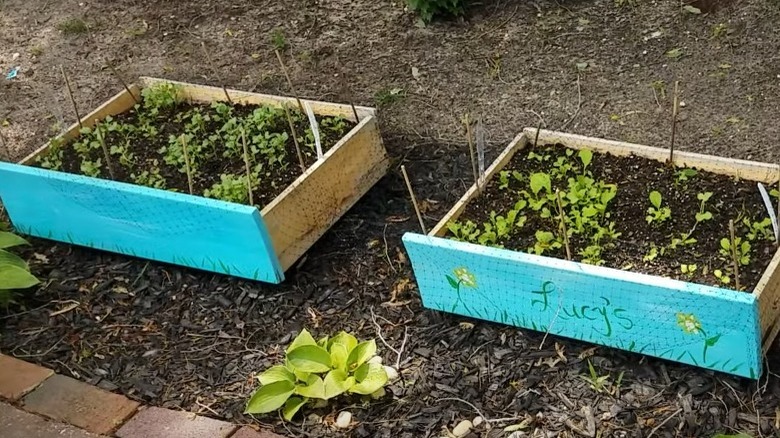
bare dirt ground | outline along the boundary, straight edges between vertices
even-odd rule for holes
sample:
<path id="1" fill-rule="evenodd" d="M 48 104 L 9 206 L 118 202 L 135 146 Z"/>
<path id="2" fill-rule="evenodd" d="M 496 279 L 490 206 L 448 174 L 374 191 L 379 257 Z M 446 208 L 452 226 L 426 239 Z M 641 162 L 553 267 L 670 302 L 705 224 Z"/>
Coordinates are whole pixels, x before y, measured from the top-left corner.
<path id="1" fill-rule="evenodd" d="M 383 133 L 392 156 L 408 163 L 416 185 L 431 187 L 422 196 L 433 201 L 427 220 L 435 222 L 462 191 L 470 170 L 459 121 L 465 112 L 483 116 L 493 152 L 502 147 L 524 126 L 535 126 L 659 146 L 669 143 L 671 94 L 674 81 L 680 80 L 682 106 L 677 144 L 680 149 L 780 163 L 780 32 L 780 3 L 776 0 L 722 0 L 713 11 L 698 15 L 683 11 L 678 1 L 639 1 L 619 7 L 612 0 L 544 1 L 489 0 L 472 6 L 467 20 L 420 26 L 399 0 L 247 1 L 112 1 L 0 0 L 0 70 L 21 67 L 17 79 L 0 79 L 0 129 L 15 160 L 76 120 L 60 74 L 60 64 L 69 73 L 82 114 L 122 89 L 106 66 L 110 61 L 127 81 L 143 75 L 278 94 L 290 93 L 273 53 L 272 35 L 276 29 L 285 37 L 284 55 L 297 93 L 308 98 L 379 106 Z M 412 285 L 408 308 L 381 308 L 381 316 L 395 323 L 386 335 L 398 342 L 407 323 L 412 325 L 408 378 L 418 384 L 400 389 L 388 407 L 372 407 L 357 415 L 362 425 L 344 436 L 438 436 L 444 427 L 475 415 L 470 406 L 447 398 L 471 399 L 490 418 L 518 415 L 528 419 L 527 433 L 539 436 L 637 436 L 701 436 L 741 430 L 762 437 L 777 436 L 780 381 L 770 370 L 777 367 L 777 345 L 768 359 L 769 372 L 757 383 L 608 349 L 593 350 L 583 343 L 552 339 L 538 352 L 541 334 L 474 321 L 423 311 Z M 84 305 L 61 321 L 47 320 L 49 308 L 3 319 L 3 349 L 87 380 L 105 378 L 106 366 L 92 356 L 81 357 L 86 332 L 99 339 L 112 333 L 89 317 L 95 305 L 105 308 L 104 291 L 94 289 L 118 268 L 157 285 L 171 270 L 177 283 L 192 280 L 208 289 L 213 276 L 159 265 L 144 275 L 146 262 L 38 241 L 34 249 L 53 260 L 44 272 L 64 271 L 79 284 L 38 291 L 36 299 L 78 300 Z M 319 262 L 337 250 L 354 266 L 365 262 L 355 248 L 385 237 L 393 255 L 403 231 L 414 229 L 414 219 L 384 229 L 384 217 L 410 213 L 403 184 L 395 170 L 311 251 L 310 261 L 288 285 L 292 310 L 311 308 L 336 327 L 341 319 L 332 312 L 348 310 L 353 324 L 368 317 L 352 291 L 367 287 L 366 303 L 386 302 L 389 290 L 411 275 L 407 265 L 379 280 L 351 276 L 335 261 Z M 122 342 L 108 359 L 120 362 L 107 368 L 112 387 L 143 401 L 236 419 L 249 389 L 239 381 L 262 364 L 238 357 L 212 362 L 205 377 L 198 367 L 165 376 L 133 353 L 122 359 Z M 580 378 L 587 373 L 586 357 L 614 377 L 628 369 L 622 388 L 615 394 L 596 393 Z M 219 321 L 222 293 L 197 291 L 189 305 Z M 277 422 L 275 430 L 299 436 L 323 436 L 334 431 L 308 423 L 284 426 Z M 173 321 L 161 344 L 188 351 L 190 335 Z M 453 361 L 488 367 L 490 375 L 464 378 L 449 367 Z M 179 285 L 154 289 L 153 306 L 178 309 L 170 297 Z M 308 320 L 302 310 L 273 330 L 289 334 Z M 227 330 L 238 349 L 253 336 L 233 327 Z M 239 282 L 236 287 L 272 295 L 280 290 Z M 270 348 L 282 338 L 257 341 L 259 348 Z M 168 318 L 146 310 L 137 311 L 149 318 Z M 361 335 L 373 336 L 369 317 Z M 490 434 L 484 436 L 508 436 L 496 428 Z M 272 311 L 274 300 L 259 305 Z M 150 336 L 141 328 L 132 336 Z M 81 284 L 92 294 L 82 295 Z"/>

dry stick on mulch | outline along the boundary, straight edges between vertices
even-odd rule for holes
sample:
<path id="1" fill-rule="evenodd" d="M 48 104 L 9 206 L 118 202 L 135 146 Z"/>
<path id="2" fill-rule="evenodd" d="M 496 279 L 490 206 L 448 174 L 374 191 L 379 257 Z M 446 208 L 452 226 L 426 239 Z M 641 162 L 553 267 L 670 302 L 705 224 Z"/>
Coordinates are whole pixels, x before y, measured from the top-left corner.
<path id="1" fill-rule="evenodd" d="M 286 104 L 281 104 L 285 112 L 286 116 L 291 132 L 299 163 L 302 173 L 305 172 L 306 168 L 300 148 L 297 137 L 293 120 L 288 108 Z"/>
<path id="2" fill-rule="evenodd" d="M 733 220 L 729 220 L 730 241 L 731 253 L 732 257 L 732 261 L 734 273 L 736 290 L 738 291 L 740 290 L 739 269 L 739 261 L 737 255 L 737 251 L 736 244 L 734 223 Z"/>
<path id="3" fill-rule="evenodd" d="M 185 134 L 180 135 L 180 139 L 182 146 L 184 159 L 185 163 L 188 185 L 189 194 L 193 194 L 194 190 L 193 189 L 193 185 L 192 170 L 190 164 L 186 139 Z"/>
<path id="4" fill-rule="evenodd" d="M 110 156 L 109 151 L 106 145 L 102 130 L 99 125 L 99 120 L 95 118 L 95 130 L 100 144 L 103 152 L 107 168 L 110 176 L 112 180 L 116 180 L 116 178 Z"/>
<path id="5" fill-rule="evenodd" d="M 249 203 L 250 205 L 254 206 L 252 186 L 251 169 L 248 149 L 246 140 L 245 131 L 246 130 L 242 129 L 241 134 L 242 138 L 243 154 L 244 161 L 247 178 L 247 187 Z"/>
<path id="6" fill-rule="evenodd" d="M 411 198 L 412 202 L 422 230 L 423 234 L 427 235 L 427 233 L 423 218 L 419 209 L 416 198 L 409 179 L 404 165 L 402 165 L 401 168 L 404 179 Z"/>
<path id="7" fill-rule="evenodd" d="M 231 98 L 225 85 L 224 86 L 223 84 L 222 89 L 225 95 L 227 102 L 231 105 L 233 105 L 233 102 Z"/>
<path id="8" fill-rule="evenodd" d="M 287 70 L 280 53 L 279 50 L 275 50 L 276 56 L 288 83 L 288 85 L 296 100 L 300 110 L 303 114 L 305 111 L 300 99 L 293 85 Z"/>
<path id="9" fill-rule="evenodd" d="M 477 164 L 474 147 L 471 129 L 471 123 L 470 118 L 468 112 L 464 118 L 464 122 L 466 129 L 466 135 L 469 148 L 475 185 L 478 189 L 479 185 L 479 179 L 477 167 Z"/>
<path id="10" fill-rule="evenodd" d="M 559 128 L 559 132 L 563 130 L 576 118 L 580 111 L 582 106 L 582 98 L 580 82 L 580 76 L 578 73 L 576 84 L 577 82 L 578 100 L 578 105 L 575 113 Z"/>
<path id="11" fill-rule="evenodd" d="M 670 154 L 669 158 L 668 165 L 674 166 L 674 145 L 675 141 L 677 120 L 679 108 L 679 81 L 675 81 L 673 99 L 672 124 L 672 128 L 670 144 Z"/>
<path id="12" fill-rule="evenodd" d="M 382 343 L 388 348 L 398 355 L 396 361 L 395 368 L 400 374 L 401 358 L 407 342 L 408 336 L 408 329 L 405 325 L 404 330 L 404 336 L 401 347 L 398 349 L 396 349 L 390 345 L 384 338 L 382 334 L 382 330 L 376 319 L 376 316 L 373 310 L 373 305 L 369 308 L 372 320 L 372 321 L 376 329 L 377 335 Z"/>
<path id="13" fill-rule="evenodd" d="M 556 195 L 559 214 L 560 225 L 562 229 L 563 234 L 566 253 L 566 259 L 570 261 L 571 259 L 571 253 L 567 231 L 561 195 L 559 189 L 556 190 Z"/>
<path id="14" fill-rule="evenodd" d="M 73 95 L 69 79 L 62 65 L 60 67 L 61 73 L 65 82 L 69 97 L 76 115 L 78 124 L 80 129 L 83 129 L 83 127 L 77 105 Z"/>

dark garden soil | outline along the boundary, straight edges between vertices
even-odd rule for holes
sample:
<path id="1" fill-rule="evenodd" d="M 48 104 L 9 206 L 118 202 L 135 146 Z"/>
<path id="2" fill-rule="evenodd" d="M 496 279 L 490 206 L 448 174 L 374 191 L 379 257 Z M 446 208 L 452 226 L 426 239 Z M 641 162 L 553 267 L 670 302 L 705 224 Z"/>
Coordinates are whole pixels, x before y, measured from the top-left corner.
<path id="1" fill-rule="evenodd" d="M 777 250 L 771 225 L 765 227 L 766 234 L 749 239 L 750 228 L 744 221 L 755 223 L 769 217 L 756 183 L 701 171 L 683 181 L 678 180 L 681 169 L 668 167 L 659 162 L 635 156 L 619 157 L 608 154 L 593 154 L 593 160 L 588 169 L 594 180 L 617 185 L 617 194 L 608 207 L 609 218 L 601 222 L 614 221 L 616 231 L 622 233 L 602 255 L 605 266 L 727 288 L 735 288 L 734 275 L 726 285 L 712 274 L 716 270 L 732 272 L 732 258 L 720 253 L 722 238 L 730 238 L 729 219 L 735 223 L 735 236 L 750 244 L 750 263 L 739 268 L 739 279 L 743 290 L 752 291 Z M 559 156 L 578 165 L 577 154 L 567 158 L 564 146 L 526 148 L 517 152 L 502 170 L 524 174 L 523 183 L 509 177 L 509 187 L 501 190 L 498 172 L 487 184 L 483 192 L 469 203 L 458 222 L 470 220 L 480 225 L 489 221 L 492 212 L 503 216 L 520 199 L 519 190 L 529 191 L 528 176 L 538 172 L 548 173 Z M 499 244 L 508 249 L 525 251 L 534 246 L 536 230 L 550 231 L 560 236 L 560 222 L 557 208 L 552 204 L 553 217 L 544 219 L 527 208 L 523 212 L 528 219 L 525 225 Z M 652 190 L 662 194 L 662 205 L 671 208 L 671 216 L 667 221 L 647 223 L 646 218 L 650 206 L 649 195 Z M 588 236 L 574 234 L 569 241 L 573 261 L 583 261 L 580 253 L 589 243 Z M 697 223 L 695 217 L 701 211 L 697 194 L 711 192 L 713 196 L 705 203 L 705 211 L 712 213 L 712 219 Z M 660 249 L 670 245 L 671 239 L 687 233 L 697 242 L 660 253 Z M 565 247 L 543 253 L 552 257 L 566 258 Z M 556 180 L 553 176 L 552 189 L 567 190 L 566 180 Z M 693 274 L 682 274 L 681 265 L 697 265 Z M 651 260 L 643 260 L 654 245 L 659 253 Z M 531 153 L 549 157 L 547 162 L 529 158 Z M 570 172 L 569 177 L 576 176 L 576 172 Z"/>
<path id="2" fill-rule="evenodd" d="M 168 145 L 170 136 L 177 138 L 186 132 L 185 125 L 187 119 L 182 120 L 181 116 L 197 109 L 203 116 L 212 118 L 205 125 L 205 132 L 190 141 L 201 141 L 214 134 L 219 134 L 223 144 L 225 138 L 219 131 L 224 122 L 213 121 L 216 112 L 210 105 L 182 103 L 174 107 L 162 109 L 153 123 L 159 133 L 154 137 L 135 136 L 128 142 L 121 133 L 108 132 L 105 138 L 106 148 L 111 151 L 113 146 L 122 147 L 128 144 L 127 148 L 134 156 L 131 164 L 121 164 L 118 154 L 111 154 L 111 170 L 116 181 L 134 183 L 131 174 L 156 169 L 165 181 L 165 189 L 185 193 L 189 191 L 187 172 L 179 170 L 176 166 L 166 164 L 160 148 Z M 254 184 L 253 195 L 254 204 L 260 208 L 269 203 L 303 173 L 287 119 L 277 117 L 274 124 L 266 129 L 268 133 L 287 133 L 288 138 L 284 145 L 285 166 L 267 164 L 262 154 L 250 155 L 251 167 L 263 161 L 264 169 L 258 184 Z M 202 154 L 197 170 L 193 172 L 193 194 L 202 194 L 220 180 L 221 174 L 246 175 L 245 164 L 242 155 L 226 159 L 222 154 L 221 144 L 217 142 L 217 154 Z M 71 173 L 82 174 L 81 165 L 83 159 L 91 161 L 101 160 L 103 164 L 99 177 L 110 180 L 112 176 L 105 162 L 105 155 L 102 148 L 92 148 L 83 156 L 71 147 L 72 142 L 63 147 L 62 170 Z M 296 112 L 294 124 L 303 161 L 306 168 L 315 163 L 317 157 L 313 145 L 307 147 L 303 134 L 309 126 L 307 119 Z M 340 133 L 320 128 L 323 155 L 335 145 L 356 124 L 343 118 L 345 127 Z M 116 122 L 136 126 L 140 124 L 139 111 L 132 109 L 113 118 Z M 243 119 L 250 115 L 254 110 L 262 107 L 258 105 L 232 105 L 234 118 Z M 323 118 L 316 116 L 321 127 Z M 248 137 L 247 142 L 251 145 L 252 140 Z"/>
<path id="3" fill-rule="evenodd" d="M 273 286 L 36 239 L 25 254 L 45 284 L 21 298 L 24 308 L 15 307 L 0 317 L 0 352 L 52 367 L 57 371 L 153 405 L 185 410 L 242 423 L 260 423 L 290 437 L 439 437 L 461 420 L 478 415 L 468 401 L 489 419 L 511 418 L 474 429 L 473 436 L 506 437 L 503 427 L 526 421 L 528 436 L 551 437 L 593 436 L 616 437 L 706 437 L 718 432 L 743 431 L 768 436 L 776 430 L 775 408 L 780 402 L 780 379 L 770 371 L 757 382 L 551 336 L 540 346 L 544 334 L 423 309 L 401 241 L 402 233 L 416 230 L 416 221 L 397 167 L 384 178 L 312 248 L 299 268 L 288 272 L 285 284 Z M 378 342 L 385 364 L 400 365 L 402 379 L 391 385 L 385 398 L 366 405 L 356 399 L 340 399 L 324 409 L 308 409 L 292 423 L 284 424 L 274 415 L 252 418 L 241 413 L 256 384 L 252 376 L 280 360 L 284 348 L 303 326 L 320 336 L 347 329 L 362 338 L 376 337 L 378 326 L 385 341 L 401 354 Z M 417 141 L 412 138 L 387 138 L 388 151 L 406 165 L 428 225 L 442 217 L 468 185 L 471 169 L 464 149 Z M 600 375 L 608 375 L 610 393 L 593 391 L 585 380 L 588 359 Z M 351 410 L 357 422 L 351 430 L 337 430 L 330 425 L 339 410 Z M 768 359 L 770 370 L 779 358 L 774 353 Z"/>

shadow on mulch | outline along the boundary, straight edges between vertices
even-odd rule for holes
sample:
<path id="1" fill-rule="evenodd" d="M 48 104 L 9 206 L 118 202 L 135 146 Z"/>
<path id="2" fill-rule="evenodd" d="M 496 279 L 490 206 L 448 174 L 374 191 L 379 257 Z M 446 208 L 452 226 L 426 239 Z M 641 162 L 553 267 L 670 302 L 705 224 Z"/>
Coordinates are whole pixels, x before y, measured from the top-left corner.
<path id="1" fill-rule="evenodd" d="M 774 430 L 775 408 L 780 402 L 780 380 L 769 374 L 757 383 L 673 363 L 550 336 L 540 348 L 544 334 L 423 310 L 400 239 L 405 232 L 418 229 L 397 164 L 405 163 L 430 228 L 460 196 L 468 185 L 471 169 L 466 148 L 418 142 L 415 138 L 396 137 L 385 140 L 396 166 L 313 247 L 283 285 L 272 286 L 36 239 L 29 253 L 34 271 L 47 283 L 21 299 L 26 309 L 14 309 L 0 317 L 0 348 L 4 353 L 37 363 L 151 405 L 188 410 L 237 422 L 263 422 L 278 432 L 296 436 L 422 437 L 439 436 L 444 428 L 478 415 L 468 402 L 490 419 L 510 418 L 488 432 L 483 425 L 475 430 L 479 436 L 507 436 L 502 427 L 527 420 L 529 433 L 535 429 L 554 435 L 618 436 L 707 436 L 717 432 L 738 430 L 768 434 Z M 347 329 L 362 338 L 376 337 L 378 326 L 385 341 L 396 350 L 403 346 L 400 356 L 379 342 L 385 364 L 399 364 L 404 378 L 391 385 L 385 398 L 365 405 L 358 399 L 342 399 L 321 410 L 304 409 L 305 414 L 286 426 L 275 416 L 252 418 L 241 413 L 256 384 L 252 376 L 280 360 L 284 347 L 303 326 L 320 336 Z M 350 409 L 358 422 L 351 431 L 337 431 L 329 425 L 339 410 Z M 594 391 L 586 380 L 589 360 L 601 376 L 609 375 L 602 392 Z M 776 348 L 770 363 L 778 360 Z"/>

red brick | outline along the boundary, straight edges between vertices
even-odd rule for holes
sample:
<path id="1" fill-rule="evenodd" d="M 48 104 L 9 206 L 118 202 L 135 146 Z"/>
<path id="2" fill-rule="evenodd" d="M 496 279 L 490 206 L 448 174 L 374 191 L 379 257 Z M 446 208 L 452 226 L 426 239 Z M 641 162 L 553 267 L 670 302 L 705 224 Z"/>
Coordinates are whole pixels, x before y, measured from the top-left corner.
<path id="1" fill-rule="evenodd" d="M 245 426 L 240 429 L 234 434 L 229 437 L 232 438 L 284 438 L 283 436 L 267 431 L 257 431 L 247 426 Z"/>
<path id="2" fill-rule="evenodd" d="M 72 426 L 61 423 L 49 421 L 43 418 L 23 411 L 4 403 L 0 403 L 0 430 L 3 438 L 42 438 L 47 437 L 70 438 L 99 438 L 98 436 L 76 428 Z"/>
<path id="3" fill-rule="evenodd" d="M 8 399 L 12 401 L 16 401 L 29 392 L 36 388 L 42 382 L 53 374 L 52 370 L 42 367 L 8 356 L 0 354 L 0 398 Z"/>
<path id="4" fill-rule="evenodd" d="M 116 432 L 116 436 L 120 438 L 227 438 L 237 427 L 233 424 L 193 414 L 188 412 L 176 411 L 161 408 L 151 407 L 140 411 Z"/>
<path id="5" fill-rule="evenodd" d="M 65 376 L 55 375 L 45 381 L 34 391 L 27 395 L 23 400 L 25 410 L 37 413 L 53 419 L 68 423 L 94 433 L 107 434 L 120 425 L 135 412 L 139 404 L 120 395 L 114 394 Z"/>

